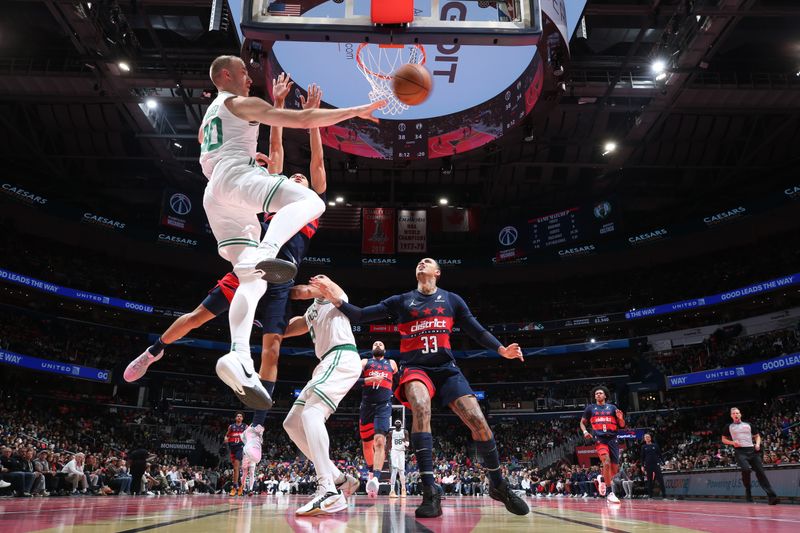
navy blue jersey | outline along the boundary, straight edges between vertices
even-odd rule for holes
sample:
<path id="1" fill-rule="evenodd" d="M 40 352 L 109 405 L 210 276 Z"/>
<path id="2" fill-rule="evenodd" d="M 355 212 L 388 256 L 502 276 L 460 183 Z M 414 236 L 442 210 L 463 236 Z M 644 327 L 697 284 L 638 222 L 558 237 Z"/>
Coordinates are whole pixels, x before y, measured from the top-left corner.
<path id="1" fill-rule="evenodd" d="M 602 405 L 594 404 L 587 405 L 582 418 L 591 424 L 592 432 L 595 437 L 617 437 L 618 431 L 617 409 L 615 405 L 607 403 Z"/>
<path id="2" fill-rule="evenodd" d="M 467 318 L 474 320 L 464 300 L 456 294 L 438 288 L 432 295 L 425 295 L 416 290 L 387 298 L 380 303 L 388 309 L 397 325 L 401 336 L 399 361 L 404 365 L 438 366 L 455 360 L 451 350 L 450 337 L 454 325 Z"/>
<path id="3" fill-rule="evenodd" d="M 371 358 L 367 360 L 362 373 L 363 378 L 374 376 L 380 377 L 381 381 L 376 384 L 364 384 L 362 391 L 362 400 L 367 402 L 374 403 L 388 401 L 391 397 L 393 392 L 392 388 L 394 371 L 393 370 L 390 361 L 384 358 L 380 359 Z"/>
<path id="4" fill-rule="evenodd" d="M 297 233 L 290 238 L 279 250 L 278 256 L 294 263 L 299 267 L 307 252 L 311 239 L 319 228 L 319 219 L 315 219 L 307 224 Z M 265 213 L 262 223 L 262 229 L 266 232 L 269 226 L 270 221 L 274 215 L 273 213 Z M 324 203 L 326 200 L 326 193 L 322 193 L 320 196 Z"/>

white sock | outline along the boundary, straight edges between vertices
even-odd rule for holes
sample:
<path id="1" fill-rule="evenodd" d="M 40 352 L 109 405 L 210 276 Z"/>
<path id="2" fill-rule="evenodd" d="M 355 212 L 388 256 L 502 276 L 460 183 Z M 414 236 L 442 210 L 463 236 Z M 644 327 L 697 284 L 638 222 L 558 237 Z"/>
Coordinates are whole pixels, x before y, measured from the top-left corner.
<path id="1" fill-rule="evenodd" d="M 316 467 L 317 463 L 313 458 L 312 452 L 308 443 L 308 438 L 303 423 L 303 419 L 304 407 L 295 405 L 292 408 L 284 421 L 283 426 L 290 438 L 305 456 L 313 461 Z M 342 473 L 333 463 L 327 454 L 326 456 L 333 483 L 342 476 Z M 327 439 L 327 431 L 325 435 Z"/>
<path id="2" fill-rule="evenodd" d="M 250 340 L 253 322 L 259 300 L 265 293 L 267 289 L 267 282 L 257 277 L 249 277 L 242 280 L 233 297 L 229 311 L 229 322 L 231 333 L 232 351 L 250 354 Z"/>
<path id="3" fill-rule="evenodd" d="M 325 204 L 315 192 L 303 186 L 287 180 L 278 188 L 269 205 L 268 209 L 275 214 L 269 223 L 268 229 L 261 243 L 273 244 L 279 248 L 307 224 L 322 215 L 325 210 Z"/>
<path id="4" fill-rule="evenodd" d="M 306 405 L 301 415 L 304 430 L 307 437 L 312 459 L 318 476 L 318 484 L 322 486 L 328 491 L 336 492 L 333 480 L 337 478 L 339 473 L 330 459 L 329 438 L 325 423 L 329 415 L 329 410 L 316 405 Z"/>

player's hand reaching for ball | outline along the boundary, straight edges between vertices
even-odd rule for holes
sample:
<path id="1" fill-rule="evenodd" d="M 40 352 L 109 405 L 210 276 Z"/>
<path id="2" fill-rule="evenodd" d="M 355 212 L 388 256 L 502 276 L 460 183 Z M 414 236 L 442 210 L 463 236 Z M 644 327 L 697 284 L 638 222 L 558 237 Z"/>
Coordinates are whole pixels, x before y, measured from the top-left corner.
<path id="1" fill-rule="evenodd" d="M 273 96 L 275 107 L 281 108 L 284 106 L 285 100 L 288 95 L 293 83 L 290 78 L 290 75 L 282 72 L 273 82 Z"/>
<path id="2" fill-rule="evenodd" d="M 511 343 L 508 347 L 502 346 L 498 348 L 498 353 L 503 357 L 509 359 L 518 359 L 524 362 L 524 358 L 520 347 L 518 343 Z"/>
<path id="3" fill-rule="evenodd" d="M 322 96 L 322 92 L 319 86 L 315 84 L 308 85 L 308 96 L 307 98 L 302 95 L 301 94 L 300 99 L 301 105 L 303 109 L 312 109 L 319 108 L 321 103 Z"/>
<path id="4" fill-rule="evenodd" d="M 383 108 L 387 104 L 386 100 L 379 100 L 371 104 L 355 107 L 356 117 L 357 117 L 377 123 L 379 123 L 379 119 L 372 114 L 379 109 Z"/>

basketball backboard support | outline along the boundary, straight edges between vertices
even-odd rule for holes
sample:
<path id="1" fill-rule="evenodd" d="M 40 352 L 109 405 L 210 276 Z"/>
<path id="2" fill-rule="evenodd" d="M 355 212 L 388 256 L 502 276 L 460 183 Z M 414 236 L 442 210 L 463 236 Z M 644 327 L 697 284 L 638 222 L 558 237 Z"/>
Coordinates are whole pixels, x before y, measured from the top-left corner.
<path id="1" fill-rule="evenodd" d="M 542 32 L 542 18 L 539 0 L 414 0 L 414 21 L 406 25 L 375 25 L 370 14 L 372 0 L 245 0 L 242 29 L 245 36 L 254 40 L 325 42 L 369 42 L 379 44 L 459 44 L 515 46 L 536 45 Z"/>

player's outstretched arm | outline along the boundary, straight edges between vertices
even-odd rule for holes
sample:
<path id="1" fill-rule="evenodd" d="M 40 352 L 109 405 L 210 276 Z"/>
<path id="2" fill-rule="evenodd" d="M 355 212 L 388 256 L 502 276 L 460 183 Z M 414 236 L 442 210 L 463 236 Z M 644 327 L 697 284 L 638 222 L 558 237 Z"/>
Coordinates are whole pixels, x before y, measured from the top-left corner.
<path id="1" fill-rule="evenodd" d="M 311 158 L 309 170 L 311 184 L 311 188 L 320 195 L 324 193 L 327 187 L 326 178 L 326 173 L 324 165 L 324 152 L 321 134 L 319 128 L 313 128 L 309 130 L 311 154 Z M 308 100 L 301 95 L 301 102 L 303 109 L 316 109 L 320 107 L 322 96 L 322 90 L 315 84 L 308 86 Z"/>
<path id="2" fill-rule="evenodd" d="M 270 129 L 270 136 L 269 140 L 270 148 L 270 162 L 267 168 L 271 174 L 281 174 L 283 171 L 284 155 L 284 151 L 282 143 L 282 132 L 283 128 L 274 124 Z M 293 84 L 289 75 L 285 73 L 281 73 L 277 78 L 273 80 L 273 91 L 274 107 L 277 109 L 284 109 L 285 100 Z"/>
<path id="3" fill-rule="evenodd" d="M 463 299 L 461 297 L 451 293 L 453 298 L 454 314 L 455 320 L 470 337 L 484 347 L 488 349 L 494 350 L 503 357 L 509 359 L 519 359 L 524 362 L 524 360 L 521 349 L 517 343 L 513 343 L 506 347 L 500 341 L 478 322 Z"/>
<path id="4" fill-rule="evenodd" d="M 323 296 L 321 292 L 317 289 L 309 285 L 295 285 L 290 291 L 290 299 L 295 300 L 306 300 L 314 298 L 322 298 Z"/>
<path id="5" fill-rule="evenodd" d="M 308 325 L 304 317 L 300 316 L 296 316 L 291 318 L 284 333 L 284 338 L 298 336 L 302 335 L 308 332 Z"/>
<path id="6" fill-rule="evenodd" d="M 226 100 L 225 104 L 234 115 L 244 120 L 255 121 L 268 125 L 304 129 L 323 127 L 333 125 L 344 120 L 356 117 L 378 122 L 373 113 L 385 105 L 385 101 L 379 101 L 371 104 L 355 107 L 336 109 L 306 109 L 298 111 L 294 110 L 278 109 L 258 97 L 234 97 Z"/>
<path id="7" fill-rule="evenodd" d="M 327 300 L 334 304 L 353 324 L 368 322 L 384 319 L 389 319 L 391 316 L 390 308 L 384 302 L 363 308 L 358 307 L 351 304 L 343 299 L 344 292 L 341 288 L 326 276 L 316 276 L 309 281 L 309 284 L 319 289 Z"/>

